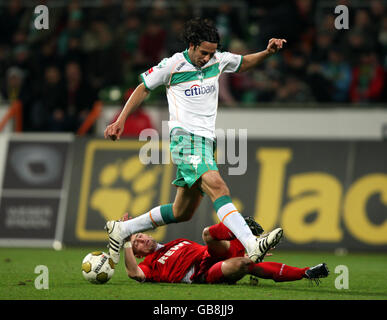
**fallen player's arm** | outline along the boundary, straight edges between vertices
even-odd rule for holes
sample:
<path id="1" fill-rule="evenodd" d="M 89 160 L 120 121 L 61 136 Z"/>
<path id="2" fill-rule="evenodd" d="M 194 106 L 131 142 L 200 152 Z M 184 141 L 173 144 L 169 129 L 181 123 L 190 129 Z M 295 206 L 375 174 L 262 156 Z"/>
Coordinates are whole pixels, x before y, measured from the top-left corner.
<path id="1" fill-rule="evenodd" d="M 141 282 L 145 281 L 146 278 L 144 272 L 138 267 L 136 258 L 134 256 L 130 241 L 129 241 L 124 245 L 125 259 L 125 266 L 127 274 L 129 277 L 137 281 Z"/>
<path id="2" fill-rule="evenodd" d="M 283 44 L 287 42 L 285 39 L 278 39 L 272 38 L 274 39 L 270 39 L 267 48 L 264 50 L 256 53 L 245 55 L 243 57 L 242 64 L 238 72 L 242 72 L 250 70 L 254 68 L 258 65 L 262 63 L 266 58 L 279 51 L 283 46 Z"/>

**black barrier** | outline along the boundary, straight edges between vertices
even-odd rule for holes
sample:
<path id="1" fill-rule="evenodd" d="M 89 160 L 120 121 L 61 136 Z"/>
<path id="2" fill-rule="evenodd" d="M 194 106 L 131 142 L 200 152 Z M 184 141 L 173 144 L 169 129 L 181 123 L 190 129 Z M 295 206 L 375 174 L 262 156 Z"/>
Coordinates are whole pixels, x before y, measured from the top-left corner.
<path id="1" fill-rule="evenodd" d="M 37 135 L 21 136 L 13 135 L 7 141 L 7 151 L 4 166 L 3 182 L 0 191 L 0 245 L 11 246 L 52 246 L 55 241 L 60 244 L 62 240 L 66 210 L 68 186 L 70 171 L 71 158 L 70 149 L 73 136 L 69 135 Z"/>
<path id="2" fill-rule="evenodd" d="M 387 142 L 309 141 L 269 141 L 247 140 L 247 155 L 239 155 L 239 160 L 231 165 L 219 164 L 220 173 L 229 186 L 234 203 L 244 216 L 254 216 L 267 231 L 280 225 L 284 230 L 285 241 L 281 244 L 281 248 L 304 249 L 330 249 L 343 248 L 358 250 L 387 250 Z M 147 143 L 131 140 L 112 141 L 80 138 L 75 140 L 75 154 L 70 197 L 64 241 L 69 244 L 85 244 L 102 245 L 106 243 L 106 235 L 103 228 L 106 219 L 117 219 L 127 212 L 133 217 L 146 212 L 157 205 L 172 202 L 177 191 L 171 183 L 175 176 L 175 167 L 171 164 L 144 164 L 138 159 L 139 152 Z M 180 236 L 201 242 L 201 229 L 218 221 L 209 198 L 205 196 L 193 219 L 188 222 L 165 226 L 150 232 L 158 241 L 165 242 Z M 247 165 L 243 175 L 229 175 L 229 168 Z M 218 152 L 220 156 L 227 154 L 227 148 Z M 163 152 L 169 153 L 167 144 Z"/>

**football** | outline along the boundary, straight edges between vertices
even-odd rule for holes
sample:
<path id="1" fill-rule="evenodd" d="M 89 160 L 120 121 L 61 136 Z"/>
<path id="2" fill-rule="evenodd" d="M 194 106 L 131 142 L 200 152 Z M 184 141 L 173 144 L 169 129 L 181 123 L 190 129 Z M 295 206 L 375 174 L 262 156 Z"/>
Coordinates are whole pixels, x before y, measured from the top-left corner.
<path id="1" fill-rule="evenodd" d="M 105 283 L 110 280 L 114 273 L 114 264 L 112 260 L 108 254 L 104 252 L 100 251 L 96 251 L 90 253 L 86 255 L 82 262 L 82 273 L 84 278 L 88 281 L 95 284 L 101 284 Z"/>

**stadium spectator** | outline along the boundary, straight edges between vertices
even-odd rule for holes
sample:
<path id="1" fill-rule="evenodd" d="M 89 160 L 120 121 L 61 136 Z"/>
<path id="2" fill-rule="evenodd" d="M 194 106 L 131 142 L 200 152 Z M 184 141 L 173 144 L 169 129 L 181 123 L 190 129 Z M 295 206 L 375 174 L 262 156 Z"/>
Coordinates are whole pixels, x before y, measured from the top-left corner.
<path id="1" fill-rule="evenodd" d="M 293 50 L 291 55 L 287 55 L 285 59 L 284 58 L 285 67 L 284 71 L 286 75 L 290 75 L 304 81 L 305 79 L 307 69 L 308 65 L 308 57 L 304 54 L 306 53 L 299 51 L 301 50 Z"/>
<path id="2" fill-rule="evenodd" d="M 117 1 L 111 0 L 101 0 L 98 6 L 94 6 L 87 9 L 86 16 L 87 21 L 100 21 L 114 29 L 119 25 L 120 21 L 119 17 L 121 10 L 120 6 L 119 6 Z"/>
<path id="3" fill-rule="evenodd" d="M 330 50 L 333 46 L 333 37 L 331 33 L 327 31 L 320 31 L 317 35 L 316 40 L 312 49 L 310 57 L 311 62 L 321 63 L 327 61 L 328 59 L 328 55 Z"/>
<path id="4" fill-rule="evenodd" d="M 10 57 L 10 51 L 9 47 L 3 44 L 0 44 L 0 85 L 3 85 L 3 78 L 6 73 L 7 69 L 9 68 L 10 60 L 9 55 Z"/>
<path id="5" fill-rule="evenodd" d="M 233 15 L 233 11 L 231 6 L 227 3 L 221 3 L 216 14 L 216 17 L 214 18 L 214 22 L 216 26 L 219 31 L 220 36 L 222 39 L 222 46 L 224 50 L 230 50 L 229 47 L 232 37 L 233 32 L 235 32 L 239 27 L 237 21 L 239 20 Z M 233 29 L 234 25 L 236 27 Z"/>
<path id="6" fill-rule="evenodd" d="M 144 16 L 144 14 L 140 9 L 138 5 L 138 1 L 134 0 L 125 0 L 121 1 L 122 4 L 120 10 L 119 17 L 118 17 L 120 22 L 124 22 L 128 17 L 132 17 L 135 16 L 140 18 L 140 17 Z"/>
<path id="7" fill-rule="evenodd" d="M 134 0 L 126 0 L 119 4 L 112 0 L 103 0 L 97 5 L 90 6 L 78 0 L 72 0 L 63 5 L 50 8 L 49 30 L 36 30 L 33 26 L 34 12 L 21 0 L 8 1 L 0 10 L 0 86 L 5 87 L 7 69 L 11 66 L 16 66 L 22 70 L 25 78 L 24 83 L 31 99 L 39 101 L 39 97 L 32 93 L 39 91 L 39 85 L 45 76 L 43 70 L 55 64 L 58 69 L 63 69 L 67 62 L 76 61 L 83 67 L 85 74 L 82 81 L 89 81 L 95 90 L 103 90 L 115 83 L 129 88 L 136 83 L 139 72 L 174 52 L 182 52 L 185 48 L 175 36 L 181 28 L 181 21 L 189 20 L 194 13 L 201 12 L 214 19 L 222 34 L 224 49 L 228 49 L 234 38 L 243 40 L 248 50 L 262 49 L 270 36 L 280 35 L 288 40 L 288 51 L 279 55 L 276 70 L 284 75 L 292 68 L 292 76 L 303 83 L 307 83 L 316 101 L 346 101 L 353 103 L 353 99 L 343 100 L 336 95 L 338 88 L 331 80 L 333 72 L 331 52 L 332 48 L 341 52 L 342 65 L 347 63 L 356 68 L 364 51 L 372 51 L 379 60 L 385 74 L 387 70 L 387 19 L 385 2 L 381 0 L 355 3 L 345 0 L 334 1 L 336 5 L 343 4 L 350 8 L 350 30 L 336 30 L 334 23 L 336 16 L 331 9 L 310 0 L 297 0 L 285 2 L 278 0 L 257 1 L 247 0 L 235 4 L 223 1 L 216 8 L 204 3 L 192 6 L 192 2 L 166 8 L 165 2 L 140 3 Z M 237 81 L 236 87 L 230 86 L 221 101 L 231 101 L 230 105 L 242 106 L 244 102 L 269 102 L 284 94 L 277 77 L 267 79 L 267 69 L 262 72 L 255 72 L 248 81 Z M 371 104 L 387 100 L 387 90 L 383 89 L 380 98 L 364 100 Z M 159 94 L 153 94 L 152 99 L 164 102 Z M 226 89 L 227 85 L 225 76 L 220 83 Z M 29 127 L 29 116 L 25 123 L 25 130 Z M 302 68 L 295 70 L 302 61 Z M 253 104 L 258 108 L 264 104 Z M 329 88 L 330 81 L 334 88 Z"/>
<path id="8" fill-rule="evenodd" d="M 367 46 L 365 36 L 360 30 L 354 29 L 350 30 L 348 36 L 346 40 L 346 44 L 343 49 L 345 55 L 348 59 L 348 62 L 353 66 L 359 63 L 359 60 L 361 55 L 364 51 L 364 50 Z"/>
<path id="9" fill-rule="evenodd" d="M 385 71 L 387 70 L 387 15 L 382 19 L 380 28 L 378 32 L 378 43 L 381 53 L 381 60 L 384 67 Z"/>
<path id="10" fill-rule="evenodd" d="M 35 106 L 41 108 L 41 112 L 39 114 L 42 122 L 40 126 L 41 131 L 45 130 L 50 131 L 65 131 L 67 126 L 65 123 L 65 108 L 66 94 L 63 88 L 64 84 L 61 72 L 54 64 L 46 68 L 44 74 L 44 79 L 41 88 L 39 106 Z"/>
<path id="11" fill-rule="evenodd" d="M 309 42 L 310 37 L 314 34 L 315 30 L 314 25 L 314 15 L 313 15 L 315 3 L 311 0 L 297 0 L 295 1 L 297 8 L 297 14 L 298 12 L 297 18 L 301 35 L 300 38 L 302 41 L 302 43 Z"/>
<path id="12" fill-rule="evenodd" d="M 371 36 L 371 40 L 372 42 L 374 40 L 373 37 L 376 33 L 378 26 L 378 25 L 371 22 L 369 12 L 365 9 L 360 9 L 355 12 L 354 24 L 354 28 L 359 30 L 363 33 L 368 35 Z"/>
<path id="13" fill-rule="evenodd" d="M 22 4 L 21 0 L 16 0 L 14 1 L 9 1 L 5 7 L 0 11 L 0 43 L 10 45 L 12 45 L 14 40 L 14 35 L 19 29 L 19 24 L 23 16 L 26 9 Z"/>
<path id="14" fill-rule="evenodd" d="M 58 68 L 62 68 L 62 61 L 58 55 L 57 50 L 57 44 L 56 39 L 55 37 L 51 37 L 46 40 L 42 44 L 35 52 L 34 63 L 39 66 L 40 69 L 45 70 L 47 67 L 56 65 L 55 66 Z M 42 75 L 40 72 L 36 75 L 41 77 L 39 78 L 42 80 Z"/>
<path id="15" fill-rule="evenodd" d="M 380 27 L 378 34 L 378 45 L 380 52 L 380 59 L 381 63 L 384 68 L 384 79 L 387 79 L 387 15 L 386 15 L 382 18 L 381 22 Z M 381 99 L 383 102 L 387 102 L 387 81 L 384 81 L 384 87 L 382 91 L 383 91 Z"/>
<path id="16" fill-rule="evenodd" d="M 66 96 L 65 101 L 64 109 L 55 110 L 54 115 L 54 119 L 58 122 L 58 126 L 54 129 L 57 131 L 76 132 L 85 119 L 94 102 L 96 99 L 96 95 L 89 84 L 83 78 L 82 71 L 79 63 L 70 60 L 65 67 L 65 74 L 64 91 Z"/>
<path id="17" fill-rule="evenodd" d="M 248 73 L 225 73 L 220 76 L 219 85 L 220 85 L 219 96 L 220 101 L 222 102 L 227 106 L 239 106 L 235 103 L 238 101 L 243 102 L 248 102 L 255 101 L 258 94 L 257 85 L 252 72 Z M 237 38 L 233 38 L 230 43 L 229 47 L 231 51 L 236 54 L 244 55 L 248 53 L 248 49 L 246 43 L 242 40 Z"/>
<path id="18" fill-rule="evenodd" d="M 384 84 L 385 78 L 385 73 L 382 66 L 379 63 L 377 55 L 374 52 L 370 51 L 362 54 L 360 58 L 360 63 L 354 67 L 352 74 L 352 80 L 350 88 L 350 98 L 351 102 L 357 103 L 376 102 L 380 102 L 383 91 Z"/>
<path id="19" fill-rule="evenodd" d="M 158 63 L 164 56 L 166 52 L 165 44 L 166 38 L 166 31 L 162 27 L 159 21 L 155 19 L 151 16 L 145 26 L 145 29 L 142 33 L 139 40 L 139 52 L 141 59 L 142 57 L 141 63 L 142 67 L 150 65 L 154 65 Z"/>
<path id="20" fill-rule="evenodd" d="M 303 31 L 303 26 L 300 22 L 298 16 L 299 15 L 297 6 L 294 1 L 271 0 L 269 1 L 249 1 L 249 11 L 253 12 L 255 8 L 259 8 L 260 16 L 258 27 L 259 30 L 252 44 L 252 48 L 263 48 L 268 40 L 272 37 L 282 37 L 287 39 L 290 46 L 298 41 L 300 35 Z"/>
<path id="21" fill-rule="evenodd" d="M 24 100 L 25 91 L 27 87 L 24 80 L 25 76 L 24 72 L 19 67 L 13 66 L 8 68 L 6 72 L 6 80 L 3 87 L 2 86 L 2 91 L 3 99 L 11 103 L 17 100 Z"/>
<path id="22" fill-rule="evenodd" d="M 370 19 L 372 24 L 375 25 L 375 28 L 378 29 L 380 28 L 382 24 L 382 20 L 387 16 L 387 12 L 384 4 L 382 0 L 371 0 L 370 3 L 370 15 L 371 19 Z"/>
<path id="23" fill-rule="evenodd" d="M 141 25 L 140 19 L 137 15 L 126 16 L 126 18 L 118 29 L 116 37 L 116 41 L 117 41 L 123 57 L 133 60 L 136 55 L 138 48 L 139 39 L 139 35 L 138 31 Z"/>
<path id="24" fill-rule="evenodd" d="M 332 101 L 337 102 L 349 102 L 349 89 L 350 87 L 352 74 L 351 73 L 351 67 L 347 61 L 345 61 L 342 52 L 336 48 L 332 48 L 329 52 L 328 58 L 327 62 L 322 64 L 322 73 L 332 84 L 332 91 L 330 96 L 332 97 Z"/>
<path id="25" fill-rule="evenodd" d="M 61 31 L 58 36 L 57 43 L 58 49 L 58 53 L 62 59 L 66 62 L 70 61 L 75 60 L 82 64 L 83 63 L 83 59 L 81 47 L 81 40 L 84 30 L 82 26 L 83 12 L 81 7 L 77 3 L 73 1 L 68 8 L 68 15 L 65 27 Z"/>
<path id="26" fill-rule="evenodd" d="M 309 85 L 312 95 L 317 102 L 332 102 L 332 91 L 333 93 L 332 82 L 323 74 L 323 64 L 313 62 L 308 65 L 307 71 L 306 84 Z M 313 99 L 310 100 L 313 101 Z"/>
<path id="27" fill-rule="evenodd" d="M 31 53 L 31 49 L 25 44 L 22 44 L 15 46 L 12 53 L 12 58 L 11 65 L 16 66 L 22 70 L 28 78 L 32 78 L 35 75 L 37 67 L 32 59 Z"/>
<path id="28" fill-rule="evenodd" d="M 9 105 L 15 101 L 19 101 L 22 103 L 23 113 L 23 123 L 27 130 L 31 129 L 32 124 L 31 117 L 35 116 L 34 115 L 31 106 L 34 102 L 34 92 L 28 84 L 28 80 L 27 75 L 22 69 L 17 66 L 12 66 L 7 69 L 6 73 L 6 77 L 1 89 L 2 100 L 5 100 Z"/>
<path id="29" fill-rule="evenodd" d="M 301 103 L 308 102 L 313 102 L 314 98 L 312 93 L 309 87 L 306 83 L 301 81 L 299 78 L 292 76 L 287 76 L 280 86 L 280 88 L 276 91 L 276 95 L 274 99 L 275 102 Z"/>
<path id="30" fill-rule="evenodd" d="M 121 75 L 120 57 L 110 28 L 105 22 L 99 21 L 94 21 L 91 25 L 90 29 L 84 35 L 83 41 L 82 41 L 84 50 L 87 52 L 87 58 L 84 63 L 85 75 L 87 75 L 87 79 L 95 91 L 97 91 L 110 86 L 120 84 L 122 80 Z"/>
<path id="31" fill-rule="evenodd" d="M 166 41 L 167 55 L 169 56 L 176 52 L 180 52 L 185 50 L 186 48 L 184 42 L 180 39 L 180 35 L 183 29 L 184 25 L 184 21 L 179 19 L 174 19 L 171 23 L 166 37 Z"/>
<path id="32" fill-rule="evenodd" d="M 121 26 L 116 32 L 115 41 L 119 51 L 120 55 L 120 59 L 122 70 L 122 76 L 125 87 L 130 87 L 135 85 L 138 81 L 137 74 L 141 72 L 142 68 L 141 61 L 141 57 L 138 49 L 139 41 L 140 36 L 138 31 L 141 29 L 141 22 L 139 17 L 133 14 L 134 15 L 127 15 Z"/>
<path id="33" fill-rule="evenodd" d="M 263 70 L 257 70 L 256 75 L 257 87 L 258 91 L 257 102 L 271 102 L 275 100 L 275 97 L 282 84 L 283 76 L 281 73 L 281 66 L 283 61 L 279 55 L 270 57 L 263 66 Z"/>
<path id="34" fill-rule="evenodd" d="M 271 56 L 263 63 L 261 67 L 248 73 L 239 73 L 223 74 L 220 78 L 220 89 L 219 94 L 220 100 L 228 106 L 243 107 L 244 103 L 249 103 L 248 106 L 255 102 L 270 102 L 274 100 L 275 93 L 279 86 L 280 82 L 280 73 L 279 69 L 281 64 L 279 56 Z M 230 50 L 235 53 L 243 55 L 248 52 L 248 48 L 246 44 L 243 40 L 236 38 L 232 38 L 230 45 Z M 237 102 L 242 102 L 242 104 L 238 104 Z"/>
<path id="35" fill-rule="evenodd" d="M 276 262 L 265 262 L 255 263 L 246 256 L 244 247 L 222 222 L 203 229 L 202 236 L 205 246 L 186 239 L 177 239 L 164 244 L 157 243 L 151 236 L 141 233 L 132 235 L 125 244 L 125 267 L 129 277 L 140 282 L 203 283 L 209 284 L 222 283 L 234 284 L 246 275 L 250 275 L 265 279 L 271 279 L 276 282 L 293 281 L 304 279 L 314 280 L 318 284 L 320 279 L 328 276 L 329 272 L 325 263 L 312 267 L 299 268 Z M 146 258 L 137 265 L 136 258 Z M 261 237 L 268 238 L 270 233 Z"/>

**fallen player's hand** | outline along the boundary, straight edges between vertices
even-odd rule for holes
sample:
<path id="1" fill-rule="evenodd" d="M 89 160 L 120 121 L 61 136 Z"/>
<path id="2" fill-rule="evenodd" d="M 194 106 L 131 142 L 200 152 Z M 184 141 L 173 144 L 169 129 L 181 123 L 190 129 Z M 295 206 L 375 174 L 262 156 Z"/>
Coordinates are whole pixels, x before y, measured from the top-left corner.
<path id="1" fill-rule="evenodd" d="M 122 246 L 126 249 L 127 248 L 132 248 L 132 244 L 130 240 L 127 240 L 124 244 L 124 246 Z"/>

